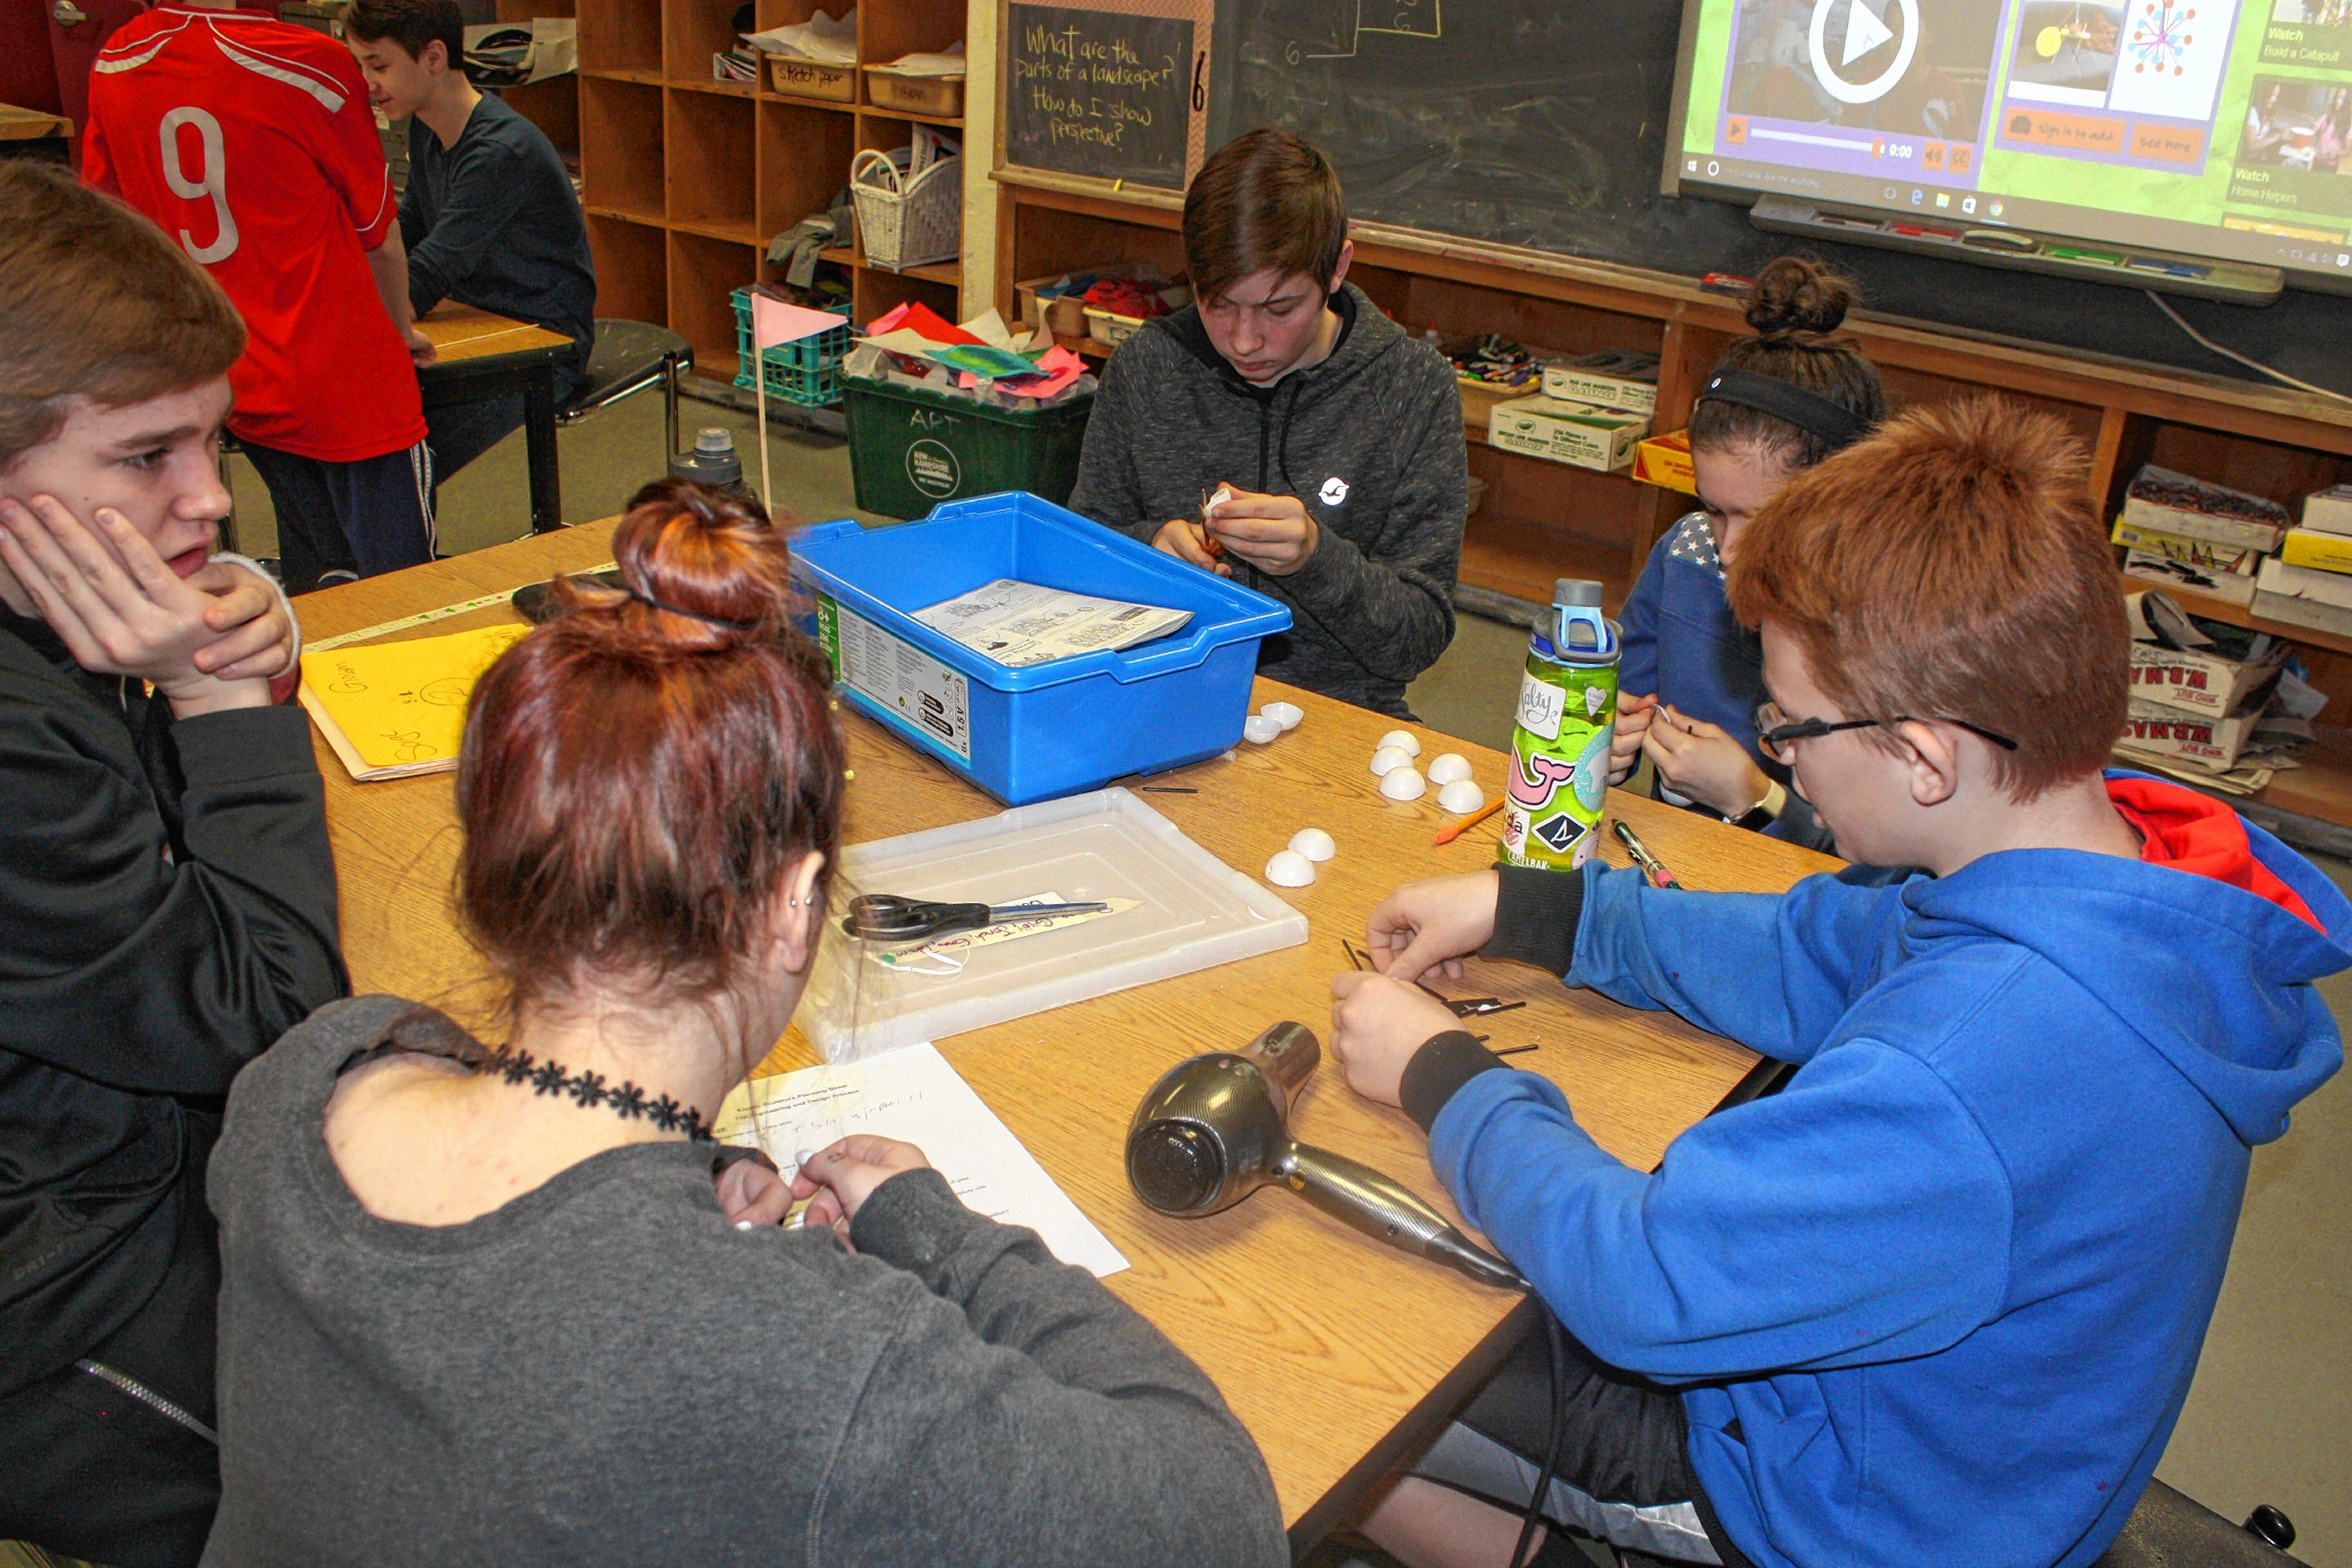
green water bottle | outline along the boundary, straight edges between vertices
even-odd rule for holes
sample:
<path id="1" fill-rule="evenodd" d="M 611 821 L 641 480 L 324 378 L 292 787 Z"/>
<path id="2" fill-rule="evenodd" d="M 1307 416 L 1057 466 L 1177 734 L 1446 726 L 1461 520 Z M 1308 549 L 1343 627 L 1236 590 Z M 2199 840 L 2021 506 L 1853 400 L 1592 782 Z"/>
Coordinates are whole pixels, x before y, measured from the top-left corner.
<path id="1" fill-rule="evenodd" d="M 1531 637 L 1514 730 L 1502 844 L 1503 862 L 1517 867 L 1568 870 L 1580 867 L 1593 854 L 1604 807 L 1619 687 L 1620 637 L 1617 626 L 1603 616 L 1601 585 L 1596 582 L 1562 578 L 1556 582 L 1552 608 Z"/>

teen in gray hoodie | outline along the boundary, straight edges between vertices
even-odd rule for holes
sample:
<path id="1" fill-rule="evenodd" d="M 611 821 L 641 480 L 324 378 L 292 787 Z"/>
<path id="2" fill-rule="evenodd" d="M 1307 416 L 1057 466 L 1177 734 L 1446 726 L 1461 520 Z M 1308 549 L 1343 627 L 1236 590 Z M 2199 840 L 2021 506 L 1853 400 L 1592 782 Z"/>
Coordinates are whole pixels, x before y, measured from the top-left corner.
<path id="1" fill-rule="evenodd" d="M 1293 628 L 1262 645 L 1259 668 L 1267 676 L 1394 715 L 1405 717 L 1404 687 L 1448 647 L 1466 499 L 1466 454 L 1458 390 L 1444 358 L 1408 335 L 1344 277 L 1351 253 L 1337 175 L 1318 151 L 1284 132 L 1253 132 L 1208 160 L 1188 193 L 1183 222 L 1188 269 L 1202 303 L 1149 322 L 1109 360 L 1091 417 L 1072 510 L 1280 600 L 1294 609 Z M 1238 493 L 1204 519 L 1204 498 L 1223 485 Z"/>

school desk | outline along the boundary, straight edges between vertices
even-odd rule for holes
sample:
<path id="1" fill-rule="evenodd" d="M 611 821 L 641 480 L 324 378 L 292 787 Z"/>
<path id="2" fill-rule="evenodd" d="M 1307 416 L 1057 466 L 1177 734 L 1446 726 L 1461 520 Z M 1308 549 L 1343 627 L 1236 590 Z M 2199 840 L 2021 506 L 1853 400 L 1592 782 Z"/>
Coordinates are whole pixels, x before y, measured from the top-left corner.
<path id="1" fill-rule="evenodd" d="M 1430 800 L 1393 804 L 1378 795 L 1366 763 L 1391 718 L 1263 680 L 1255 700 L 1290 700 L 1307 711 L 1301 726 L 1276 742 L 1142 782 L 1198 788 L 1141 797 L 1228 864 L 1254 876 L 1300 826 L 1328 828 L 1339 850 L 1309 888 L 1276 891 L 1311 921 L 1307 944 L 940 1041 L 943 1053 L 1133 1264 L 1108 1284 L 1176 1341 L 1212 1374 L 1266 1454 L 1296 1549 L 1302 1551 L 1364 1500 L 1370 1486 L 1433 1434 L 1497 1363 L 1528 1321 L 1519 1299 L 1379 1246 L 1276 1190 L 1202 1221 L 1164 1218 L 1143 1208 L 1123 1175 L 1123 1137 L 1139 1096 L 1171 1065 L 1199 1051 L 1239 1047 L 1275 1021 L 1296 1018 L 1328 1037 L 1330 976 L 1346 965 L 1341 938 L 1362 943 L 1369 910 L 1399 882 L 1489 864 L 1500 820 L 1493 818 L 1442 850 L 1431 839 L 1451 819 Z M 1758 1058 L 1664 1014 L 1635 1013 L 1515 964 L 1475 963 L 1449 995 L 1496 994 L 1528 1005 L 1471 1023 L 1498 1047 L 1542 1043 L 1512 1061 L 1559 1083 L 1597 1140 L 1638 1168 L 1654 1166 L 1669 1142 L 1739 1085 Z M 341 932 L 355 991 L 395 991 L 476 1019 L 488 997 L 479 961 L 452 924 L 448 898 L 457 846 L 449 774 L 355 785 L 322 743 L 317 747 L 341 888 Z M 311 594 L 298 605 L 312 641 L 607 562 L 610 529 L 598 523 Z M 868 841 L 989 815 L 996 803 L 844 708 L 851 765 L 846 841 Z M 1610 804 L 1690 888 L 1777 889 L 1832 861 L 1621 793 Z M 1453 1214 L 1408 1119 L 1352 1095 L 1328 1058 L 1299 1101 L 1297 1135 L 1373 1164 Z M 1500 788 L 1502 755 L 1420 730 L 1425 754 L 1461 751 L 1489 791 Z M 425 636 L 512 618 L 504 602 L 395 635 Z M 761 1070 L 782 1071 L 814 1059 L 797 1032 L 781 1042 Z"/>
<path id="2" fill-rule="evenodd" d="M 556 439 L 556 359 L 574 340 L 534 325 L 446 300 L 417 321 L 418 330 L 436 345 L 436 363 L 417 372 L 425 410 L 519 393 L 523 398 L 532 531 L 541 532 L 562 526 L 559 465 Z"/>

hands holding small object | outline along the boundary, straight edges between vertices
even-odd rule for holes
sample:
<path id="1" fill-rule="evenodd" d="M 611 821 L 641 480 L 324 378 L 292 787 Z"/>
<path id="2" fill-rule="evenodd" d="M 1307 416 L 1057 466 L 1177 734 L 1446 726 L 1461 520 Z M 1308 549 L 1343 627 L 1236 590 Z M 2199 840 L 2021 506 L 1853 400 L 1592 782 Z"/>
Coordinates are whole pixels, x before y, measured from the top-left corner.
<path id="1" fill-rule="evenodd" d="M 262 581 L 236 564 L 199 558 L 184 577 L 123 515 L 110 508 L 96 508 L 87 524 L 57 499 L 38 494 L 27 503 L 0 500 L 0 563 L 8 569 L 21 608 L 41 616 L 78 663 L 89 671 L 151 680 L 181 717 L 269 702 L 268 681 L 292 662 L 292 627 L 278 595 Z"/>
<path id="2" fill-rule="evenodd" d="M 874 1134 L 852 1134 L 800 1161 L 789 1186 L 793 1200 L 807 1202 L 802 1223 L 810 1227 L 831 1227 L 846 1244 L 850 1225 L 866 1199 L 887 1181 L 907 1172 L 929 1168 L 928 1158 L 918 1145 Z"/>
<path id="3" fill-rule="evenodd" d="M 1611 749 L 1609 783 L 1612 786 L 1622 785 L 1636 766 L 1644 748 L 1643 744 L 1659 704 L 1655 695 L 1642 695 L 1621 691 Z"/>
<path id="4" fill-rule="evenodd" d="M 1664 787 L 1727 818 L 1738 818 L 1754 808 L 1768 796 L 1771 784 L 1746 744 L 1716 724 L 1684 715 L 1672 706 L 1659 706 L 1641 742 L 1641 750 L 1653 760 Z M 1618 744 L 1612 742 L 1612 774 Z M 1623 736 L 1621 703 L 1619 740 Z"/>
<path id="5" fill-rule="evenodd" d="M 1319 527 L 1297 496 L 1248 492 L 1230 484 L 1221 484 L 1213 493 L 1203 497 L 1200 521 L 1172 520 L 1155 535 L 1154 547 L 1223 576 L 1233 574 L 1222 558 L 1230 553 L 1271 576 L 1287 576 L 1301 569 L 1319 544 Z"/>
<path id="6" fill-rule="evenodd" d="M 1475 952 L 1493 936 L 1499 889 L 1497 874 L 1488 870 L 1411 883 L 1394 892 L 1373 911 L 1368 925 L 1367 955 L 1377 973 L 1344 973 L 1335 976 L 1331 1049 L 1352 1089 L 1382 1104 L 1399 1104 L 1402 1073 L 1419 1049 L 1434 1036 L 1458 1026 L 1461 1016 L 1505 1010 L 1511 1005 L 1488 998 L 1454 1005 L 1418 984 L 1425 973 L 1460 978 L 1462 958 Z"/>

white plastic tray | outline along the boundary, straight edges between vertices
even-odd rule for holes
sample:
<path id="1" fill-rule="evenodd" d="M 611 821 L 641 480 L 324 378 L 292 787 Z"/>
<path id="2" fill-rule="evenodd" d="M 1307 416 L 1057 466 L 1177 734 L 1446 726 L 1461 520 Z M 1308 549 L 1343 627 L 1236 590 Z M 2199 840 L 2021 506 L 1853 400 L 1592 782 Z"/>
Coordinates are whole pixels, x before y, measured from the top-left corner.
<path id="1" fill-rule="evenodd" d="M 835 882 L 828 932 L 798 1016 L 802 1027 L 827 1060 L 838 1062 L 950 1036 L 1307 942 L 1307 920 L 1255 881 L 1226 866 L 1124 787 L 1015 808 L 981 820 L 849 847 Z M 1138 906 L 1069 926 L 971 950 L 961 973 L 941 975 L 889 969 L 871 961 L 866 943 L 843 934 L 840 921 L 848 899 L 861 892 L 892 893 L 943 901 L 1007 903 L 1049 892 L 1070 901 L 1133 899 Z"/>

